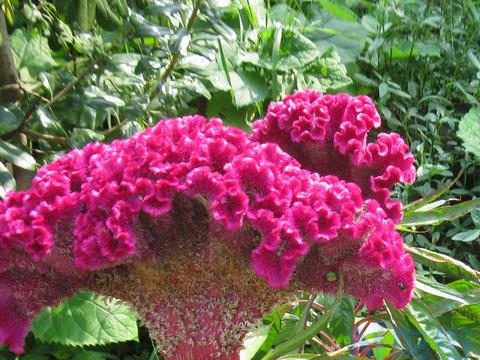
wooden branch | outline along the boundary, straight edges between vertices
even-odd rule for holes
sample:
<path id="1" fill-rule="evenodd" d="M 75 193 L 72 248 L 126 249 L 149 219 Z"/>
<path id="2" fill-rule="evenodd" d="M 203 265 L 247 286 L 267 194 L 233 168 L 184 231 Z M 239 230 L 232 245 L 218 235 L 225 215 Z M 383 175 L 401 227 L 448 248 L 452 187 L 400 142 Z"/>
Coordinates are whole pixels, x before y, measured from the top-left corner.
<path id="1" fill-rule="evenodd" d="M 69 146 L 69 142 L 68 138 L 64 137 L 56 136 L 48 134 L 42 133 L 36 131 L 31 129 L 25 128 L 23 132 L 29 139 L 34 140 L 44 140 L 52 144 L 55 144 L 65 146 Z"/>

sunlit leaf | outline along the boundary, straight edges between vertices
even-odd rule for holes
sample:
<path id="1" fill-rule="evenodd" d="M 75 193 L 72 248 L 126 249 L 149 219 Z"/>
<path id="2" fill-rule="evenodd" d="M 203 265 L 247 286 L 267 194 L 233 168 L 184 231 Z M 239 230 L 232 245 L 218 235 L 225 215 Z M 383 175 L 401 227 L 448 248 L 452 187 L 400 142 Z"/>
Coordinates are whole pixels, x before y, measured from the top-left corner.
<path id="1" fill-rule="evenodd" d="M 94 345 L 133 340 L 138 340 L 138 329 L 136 316 L 128 306 L 118 300 L 95 295 L 87 292 L 83 292 L 70 299 L 65 301 L 56 308 L 46 307 L 33 323 L 32 330 L 36 338 L 47 343 L 51 342 L 77 346 Z"/>
<path id="2" fill-rule="evenodd" d="M 440 207 L 429 211 L 410 211 L 405 213 L 401 225 L 406 226 L 420 226 L 436 224 L 446 221 L 450 221 L 463 216 L 473 210 L 480 208 L 480 198 L 449 206 Z"/>
<path id="3" fill-rule="evenodd" d="M 463 141 L 464 146 L 466 150 L 472 153 L 480 160 L 480 107 L 473 107 L 461 120 L 459 124 L 459 128 L 457 134 Z"/>
<path id="4" fill-rule="evenodd" d="M 36 162 L 34 158 L 30 154 L 18 147 L 10 143 L 0 139 L 0 158 L 12 163 L 21 168 L 29 170 L 34 170 L 36 166 Z"/>
<path id="5" fill-rule="evenodd" d="M 464 359 L 453 345 L 451 338 L 425 304 L 421 299 L 414 298 L 406 308 L 406 313 L 409 320 L 417 329 L 421 333 L 423 338 L 433 351 L 443 360 L 459 360 Z"/>
<path id="6" fill-rule="evenodd" d="M 457 279 L 465 279 L 474 281 L 480 283 L 480 273 L 464 263 L 446 255 L 429 250 L 406 245 L 404 245 L 407 252 L 411 254 L 415 261 L 422 264 L 444 273 L 449 277 Z"/>

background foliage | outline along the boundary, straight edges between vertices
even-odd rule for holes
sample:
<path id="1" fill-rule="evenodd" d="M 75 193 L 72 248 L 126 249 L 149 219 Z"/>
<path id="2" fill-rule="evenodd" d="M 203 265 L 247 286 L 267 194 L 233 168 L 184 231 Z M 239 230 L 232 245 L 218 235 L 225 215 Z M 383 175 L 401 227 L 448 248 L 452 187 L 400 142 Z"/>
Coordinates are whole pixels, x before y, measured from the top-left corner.
<path id="1" fill-rule="evenodd" d="M 6 83 L 8 68 L 0 67 L 0 196 L 9 190 L 27 188 L 36 168 L 69 150 L 92 141 L 106 141 L 129 136 L 163 118 L 196 113 L 224 118 L 228 123 L 248 130 L 252 121 L 262 116 L 268 103 L 298 89 L 309 88 L 332 93 L 366 94 L 374 98 L 387 130 L 399 131 L 408 141 L 417 160 L 418 178 L 416 184 L 396 188 L 395 195 L 405 203 L 405 219 L 399 227 L 417 264 L 418 283 L 413 302 L 400 312 L 387 304 L 385 310 L 369 315 L 363 306 L 352 299 L 300 294 L 297 303 L 284 305 L 267 316 L 247 340 L 242 359 L 278 358 L 317 359 L 453 359 L 480 358 L 480 200 L 475 200 L 480 192 L 480 52 L 479 39 L 480 5 L 476 1 L 312 0 L 267 1 L 259 0 L 197 0 L 182 3 L 165 0 L 52 0 L 0 1 L 7 24 L 1 38 L 2 51 L 10 48 L 16 65 L 14 82 Z M 119 302 L 83 293 L 54 309 L 47 309 L 36 321 L 23 359 L 158 359 L 144 328 L 137 331 L 135 315 Z M 0 357 L 13 358 L 5 348 Z"/>

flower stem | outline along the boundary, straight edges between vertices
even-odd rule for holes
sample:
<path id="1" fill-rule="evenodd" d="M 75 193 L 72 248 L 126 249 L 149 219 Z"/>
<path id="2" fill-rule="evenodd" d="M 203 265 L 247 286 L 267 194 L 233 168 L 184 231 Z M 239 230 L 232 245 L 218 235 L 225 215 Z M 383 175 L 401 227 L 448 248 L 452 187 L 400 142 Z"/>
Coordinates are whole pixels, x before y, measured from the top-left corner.
<path id="1" fill-rule="evenodd" d="M 281 356 L 286 354 L 295 349 L 297 349 L 307 341 L 311 339 L 326 327 L 334 314 L 338 308 L 341 302 L 342 298 L 342 287 L 341 285 L 333 304 L 329 310 L 329 314 L 326 314 L 317 319 L 312 325 L 283 343 L 278 346 L 273 350 L 266 354 L 261 360 L 270 360 L 277 359 Z"/>

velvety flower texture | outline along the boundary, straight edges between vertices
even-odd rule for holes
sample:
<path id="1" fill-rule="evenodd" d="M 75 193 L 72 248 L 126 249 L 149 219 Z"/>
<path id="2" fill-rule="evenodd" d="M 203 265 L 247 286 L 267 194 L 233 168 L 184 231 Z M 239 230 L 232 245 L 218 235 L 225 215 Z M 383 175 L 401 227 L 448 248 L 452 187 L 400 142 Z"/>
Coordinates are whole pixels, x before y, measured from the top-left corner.
<path id="1" fill-rule="evenodd" d="M 74 150 L 39 170 L 29 191 L 9 193 L 0 206 L 0 342 L 20 354 L 32 320 L 45 306 L 54 305 L 79 290 L 88 290 L 121 298 L 131 303 L 168 359 L 237 359 L 244 335 L 264 313 L 299 290 L 335 293 L 342 278 L 345 292 L 362 300 L 370 310 L 381 307 L 385 298 L 401 308 L 411 299 L 414 283 L 414 263 L 404 251 L 402 239 L 393 226 L 401 219 L 401 204 L 390 199 L 390 189 L 397 182 L 414 181 L 413 158 L 398 134 L 380 134 L 376 143 L 367 143 L 368 130 L 380 126 L 380 119 L 370 99 L 342 94 L 335 96 L 303 91 L 271 105 L 265 118 L 256 122 L 250 135 L 238 129 L 224 126 L 220 120 L 193 116 L 166 120 L 126 140 L 106 144 L 90 144 L 81 150 Z"/>

